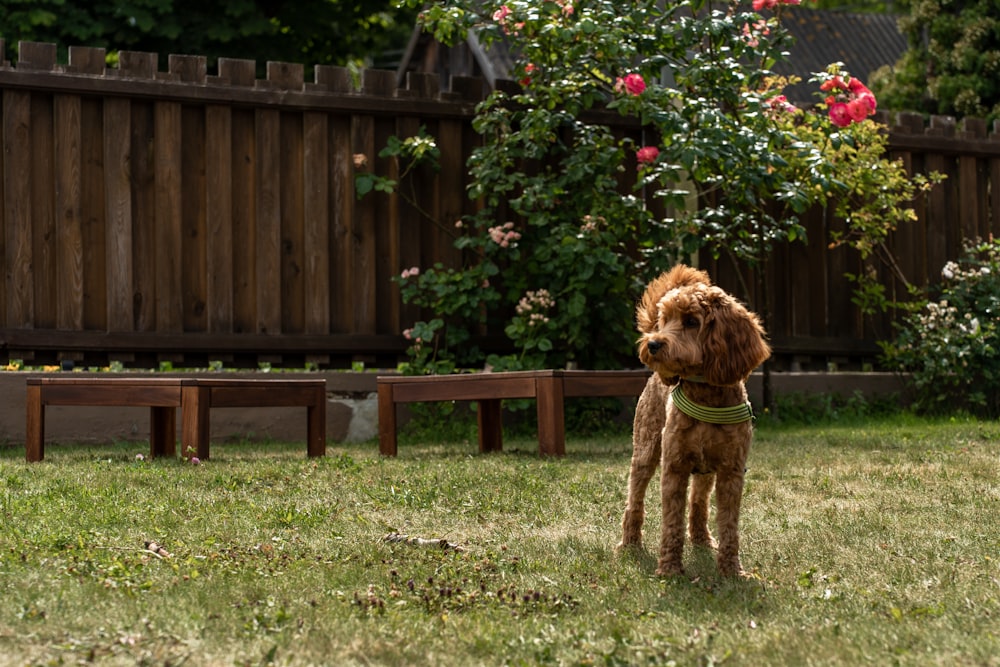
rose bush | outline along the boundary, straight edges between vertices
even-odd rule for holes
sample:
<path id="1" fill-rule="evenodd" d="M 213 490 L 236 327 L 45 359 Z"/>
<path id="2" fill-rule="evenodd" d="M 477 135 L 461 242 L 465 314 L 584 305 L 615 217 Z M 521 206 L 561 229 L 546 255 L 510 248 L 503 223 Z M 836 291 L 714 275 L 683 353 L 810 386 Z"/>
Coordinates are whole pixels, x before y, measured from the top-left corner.
<path id="1" fill-rule="evenodd" d="M 812 205 L 834 203 L 848 224 L 834 243 L 851 243 L 867 256 L 877 251 L 888 231 L 914 215 L 907 205 L 915 189 L 900 163 L 885 160 L 877 125 L 869 118 L 876 106 L 874 95 L 837 65 L 817 75 L 818 112 L 795 109 L 783 96 L 784 81 L 770 70 L 784 55 L 789 38 L 780 21 L 780 7 L 800 0 L 734 1 L 721 5 L 701 1 L 517 0 L 494 4 L 468 0 L 446 0 L 425 6 L 420 19 L 442 41 L 451 42 L 473 31 L 485 47 L 504 39 L 516 59 L 512 74 L 521 89 L 498 88 L 478 107 L 474 125 L 484 140 L 468 162 L 472 180 L 469 194 L 483 203 L 478 215 L 462 222 L 458 246 L 468 251 L 469 263 L 460 268 L 435 267 L 401 279 L 404 299 L 433 311 L 433 343 L 424 338 L 406 371 L 419 373 L 482 365 L 485 355 L 470 345 L 474 331 L 504 329 L 514 342 L 517 353 L 485 359 L 493 368 L 558 367 L 616 368 L 632 355 L 632 304 L 649 278 L 702 247 L 753 264 L 764 264 L 774 243 L 805 238 L 797 216 Z M 642 137 L 618 135 L 600 120 L 609 111 L 636 119 Z M 517 305 L 544 290 L 550 299 L 543 319 L 525 317 Z M 767 304 L 753 304 L 766 315 Z"/>

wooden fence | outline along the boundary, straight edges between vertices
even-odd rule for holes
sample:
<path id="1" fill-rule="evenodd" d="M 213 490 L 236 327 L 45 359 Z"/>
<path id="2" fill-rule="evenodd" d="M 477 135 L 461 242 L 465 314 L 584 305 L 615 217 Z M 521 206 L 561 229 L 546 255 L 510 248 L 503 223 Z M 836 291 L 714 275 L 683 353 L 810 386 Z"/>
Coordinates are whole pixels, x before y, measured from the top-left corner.
<path id="1" fill-rule="evenodd" d="M 395 72 L 365 71 L 357 90 L 346 69 L 316 66 L 314 82 L 304 82 L 302 65 L 268 62 L 266 80 L 255 79 L 255 62 L 220 58 L 215 75 L 208 75 L 205 57 L 171 55 L 163 72 L 155 54 L 121 52 L 118 68 L 106 69 L 104 49 L 70 48 L 68 64 L 57 64 L 54 44 L 20 43 L 18 66 L 0 62 L 2 133 L 0 209 L 0 357 L 44 364 L 66 359 L 87 366 L 118 360 L 127 366 L 202 365 L 213 359 L 237 367 L 272 364 L 342 367 L 356 360 L 393 367 L 406 349 L 401 333 L 418 315 L 401 301 L 393 277 L 406 267 L 459 262 L 449 223 L 477 206 L 466 195 L 466 157 L 479 140 L 470 123 L 484 89 L 482 80 L 456 78 L 449 91 L 439 91 L 437 77 L 411 75 L 405 88 L 396 89 Z M 994 233 L 1000 208 L 1000 145 L 981 122 L 950 123 L 902 117 L 891 129 L 892 152 L 917 171 L 937 169 L 949 179 L 917 206 L 921 221 L 896 234 L 892 242 L 906 274 L 918 284 L 936 277 L 945 261 L 958 255 L 963 237 Z M 819 210 L 807 220 L 811 243 L 778 248 L 767 281 L 774 316 L 770 328 L 780 359 L 803 367 L 874 358 L 875 339 L 886 334 L 887 322 L 865 322 L 851 302 L 844 273 L 861 269 L 848 251 L 827 252 L 825 239 L 832 222 Z M 395 179 L 393 161 L 375 157 L 391 135 L 412 136 L 423 124 L 441 148 L 441 171 L 415 173 L 405 186 L 418 195 L 418 207 L 397 195 L 355 196 L 353 155 L 364 154 L 375 173 Z M 735 268 L 702 257 L 721 285 L 742 294 Z"/>

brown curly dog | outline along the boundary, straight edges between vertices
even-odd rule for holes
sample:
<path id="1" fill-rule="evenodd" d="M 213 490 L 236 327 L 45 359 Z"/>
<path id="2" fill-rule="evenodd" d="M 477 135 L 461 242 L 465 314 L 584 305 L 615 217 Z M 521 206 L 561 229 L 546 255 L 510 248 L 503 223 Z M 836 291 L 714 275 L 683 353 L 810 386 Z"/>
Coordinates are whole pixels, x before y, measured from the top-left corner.
<path id="1" fill-rule="evenodd" d="M 680 265 L 650 282 L 637 308 L 639 359 L 654 371 L 637 403 L 627 501 L 620 547 L 641 546 L 645 492 L 659 462 L 661 466 L 662 526 L 657 575 L 673 575 L 683 573 L 684 520 L 689 481 L 692 477 L 688 531 L 693 544 L 715 547 L 708 528 L 709 498 L 714 484 L 716 491 L 718 543 L 717 566 L 726 577 L 740 574 L 738 525 L 746 462 L 752 436 L 752 416 L 744 383 L 752 371 L 771 355 L 758 317 L 713 283 L 705 272 Z"/>

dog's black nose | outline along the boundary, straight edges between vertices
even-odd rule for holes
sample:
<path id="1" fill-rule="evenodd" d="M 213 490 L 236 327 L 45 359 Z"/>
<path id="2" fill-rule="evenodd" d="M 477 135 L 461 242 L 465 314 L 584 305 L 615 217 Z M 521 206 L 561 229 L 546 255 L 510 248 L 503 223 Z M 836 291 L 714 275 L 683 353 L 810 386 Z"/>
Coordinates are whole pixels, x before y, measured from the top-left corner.
<path id="1" fill-rule="evenodd" d="M 653 340 L 649 340 L 647 343 L 647 349 L 650 355 L 654 355 L 662 348 L 663 344 L 660 342 Z"/>

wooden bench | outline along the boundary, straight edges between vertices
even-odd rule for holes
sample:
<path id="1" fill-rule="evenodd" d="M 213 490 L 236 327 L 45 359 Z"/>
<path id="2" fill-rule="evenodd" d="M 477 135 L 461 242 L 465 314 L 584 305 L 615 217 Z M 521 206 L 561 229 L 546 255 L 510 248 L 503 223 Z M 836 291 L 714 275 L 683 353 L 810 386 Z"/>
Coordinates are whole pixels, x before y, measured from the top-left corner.
<path id="1" fill-rule="evenodd" d="M 80 377 L 68 376 L 27 378 L 26 416 L 26 458 L 30 463 L 44 459 L 44 421 L 46 405 L 112 407 L 137 406 L 150 408 L 150 457 L 176 455 L 176 409 L 181 408 L 181 454 L 186 459 L 196 456 L 204 461 L 210 454 L 210 409 L 216 407 L 266 407 L 303 406 L 307 408 L 307 453 L 309 457 L 324 456 L 326 441 L 326 382 L 322 379 L 303 379 L 165 378 Z"/>
<path id="2" fill-rule="evenodd" d="M 397 453 L 397 405 L 403 403 L 446 401 L 476 401 L 480 452 L 502 451 L 501 403 L 503 399 L 533 398 L 537 403 L 539 454 L 551 456 L 565 455 L 565 426 L 564 399 L 571 397 L 605 397 L 638 396 L 642 392 L 650 373 L 646 370 L 604 371 L 541 370 L 531 371 L 415 376 L 381 376 L 377 378 L 380 454 L 394 457 Z"/>

